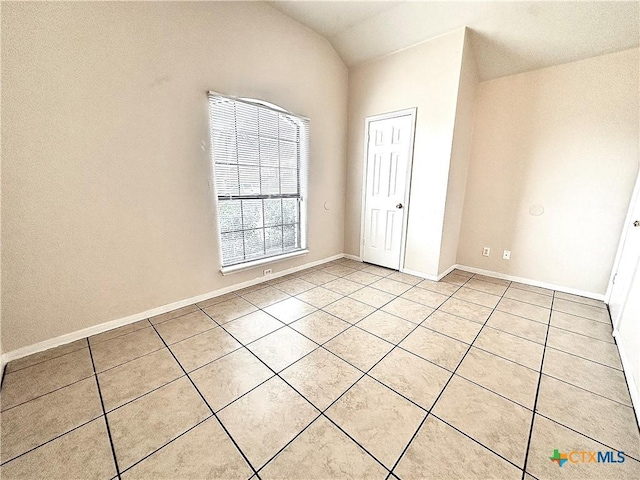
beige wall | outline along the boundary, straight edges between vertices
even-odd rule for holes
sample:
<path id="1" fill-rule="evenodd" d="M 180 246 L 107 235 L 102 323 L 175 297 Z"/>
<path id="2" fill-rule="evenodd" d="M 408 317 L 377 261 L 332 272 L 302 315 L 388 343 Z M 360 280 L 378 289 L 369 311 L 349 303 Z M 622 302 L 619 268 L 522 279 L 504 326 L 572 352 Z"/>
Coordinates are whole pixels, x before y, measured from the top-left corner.
<path id="1" fill-rule="evenodd" d="M 267 100 L 311 119 L 309 209 L 310 255 L 273 265 L 274 272 L 343 252 L 347 69 L 327 41 L 263 3 L 53 3 L 2 4 L 2 342 L 5 352 L 254 278 L 262 269 L 224 277 L 220 274 L 215 212 L 212 199 L 206 90 Z M 332 207 L 328 212 L 322 208 L 326 200 Z"/>
<path id="2" fill-rule="evenodd" d="M 360 255 L 360 220 L 362 197 L 362 180 L 364 161 L 364 117 L 413 107 L 417 107 L 415 142 L 408 223 L 405 268 L 431 275 L 437 274 L 438 268 L 449 164 L 451 153 L 461 61 L 465 29 L 461 28 L 451 33 L 364 65 L 349 70 L 349 120 L 345 241 L 345 253 Z"/>
<path id="3" fill-rule="evenodd" d="M 457 263 L 599 294 L 605 292 L 623 222 L 639 163 L 639 49 L 633 49 L 617 53 L 490 81 L 479 85 L 471 158 Z M 529 215 L 529 207 L 542 204 L 545 213 L 540 216 Z M 492 248 L 491 258 L 480 256 L 484 245 Z M 502 260 L 502 249 L 511 249 L 511 261 Z"/>
<path id="4" fill-rule="evenodd" d="M 467 31 L 462 58 L 453 140 L 447 190 L 438 273 L 440 275 L 457 263 L 457 255 L 462 218 L 471 146 L 478 77 L 476 64 L 471 45 L 471 41 Z"/>

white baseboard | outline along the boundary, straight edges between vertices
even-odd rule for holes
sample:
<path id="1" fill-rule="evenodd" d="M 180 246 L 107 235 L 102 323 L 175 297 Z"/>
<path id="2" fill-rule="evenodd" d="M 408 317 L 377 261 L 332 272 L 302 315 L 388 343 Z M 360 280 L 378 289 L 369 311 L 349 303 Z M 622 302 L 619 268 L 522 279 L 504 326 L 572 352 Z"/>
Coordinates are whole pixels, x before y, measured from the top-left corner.
<path id="1" fill-rule="evenodd" d="M 338 254 L 330 257 L 291 268 L 266 277 L 260 277 L 193 297 L 168 304 L 135 314 L 76 331 L 2 354 L 0 360 L 2 367 L 0 375 L 2 375 L 4 367 L 8 362 L 94 335 L 142 320 L 215 297 L 261 283 L 302 270 L 335 260 L 347 257 L 343 254 Z"/>
<path id="2" fill-rule="evenodd" d="M 348 254 L 344 254 L 344 258 L 345 258 L 356 261 L 360 262 L 364 261 L 361 258 L 355 255 Z"/>
<path id="3" fill-rule="evenodd" d="M 594 299 L 604 301 L 606 295 L 581 290 L 570 287 L 544 282 L 534 280 L 501 273 L 462 265 L 455 265 L 454 267 L 461 270 L 469 272 L 521 283 L 529 285 L 558 291 Z"/>
<path id="4" fill-rule="evenodd" d="M 632 364 L 631 366 L 625 351 L 620 342 L 616 340 L 616 344 L 619 352 L 629 391 L 633 406 L 636 413 L 636 420 L 640 428 L 640 386 L 635 383 L 633 376 L 626 372 L 632 372 Z"/>
<path id="5" fill-rule="evenodd" d="M 405 273 L 422 278 L 432 281 L 438 281 L 455 269 L 458 266 L 454 265 L 438 275 L 433 275 L 422 272 L 409 269 L 405 268 L 400 270 L 403 273 Z"/>

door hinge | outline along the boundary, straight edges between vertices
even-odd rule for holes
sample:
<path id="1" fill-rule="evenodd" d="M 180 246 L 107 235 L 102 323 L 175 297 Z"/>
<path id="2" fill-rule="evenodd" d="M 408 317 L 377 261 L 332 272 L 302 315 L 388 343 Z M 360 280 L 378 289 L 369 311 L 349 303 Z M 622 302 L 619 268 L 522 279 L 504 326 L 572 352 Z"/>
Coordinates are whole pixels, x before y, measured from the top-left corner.
<path id="1" fill-rule="evenodd" d="M 618 274 L 616 273 L 613 277 L 612 284 L 615 285 L 616 279 Z"/>

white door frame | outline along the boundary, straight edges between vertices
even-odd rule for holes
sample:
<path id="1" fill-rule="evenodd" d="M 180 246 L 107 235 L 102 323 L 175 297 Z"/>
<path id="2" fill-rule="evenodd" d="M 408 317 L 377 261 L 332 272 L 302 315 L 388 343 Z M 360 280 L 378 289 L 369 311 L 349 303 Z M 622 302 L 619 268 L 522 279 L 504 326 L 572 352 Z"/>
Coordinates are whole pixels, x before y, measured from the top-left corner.
<path id="1" fill-rule="evenodd" d="M 607 290 L 605 294 L 605 303 L 609 304 L 612 294 L 615 277 L 619 268 L 623 251 L 630 228 L 634 206 L 640 198 L 640 170 L 638 174 L 628 208 L 620 238 L 609 281 Z M 612 322 L 615 336 L 619 321 L 619 318 L 612 318 Z"/>
<path id="2" fill-rule="evenodd" d="M 369 127 L 371 122 L 410 115 L 411 119 L 410 125 L 409 156 L 407 164 L 406 181 L 406 185 L 403 205 L 405 212 L 403 218 L 401 237 L 401 245 L 399 271 L 404 271 L 406 244 L 406 235 L 408 223 L 409 209 L 409 202 L 411 187 L 411 179 L 413 163 L 415 132 L 417 113 L 417 107 L 405 109 L 376 115 L 365 117 L 364 144 L 364 152 L 362 182 L 361 215 L 360 244 L 359 255 L 361 260 L 364 260 L 365 220 L 366 197 L 367 187 L 367 169 L 369 138 Z"/>

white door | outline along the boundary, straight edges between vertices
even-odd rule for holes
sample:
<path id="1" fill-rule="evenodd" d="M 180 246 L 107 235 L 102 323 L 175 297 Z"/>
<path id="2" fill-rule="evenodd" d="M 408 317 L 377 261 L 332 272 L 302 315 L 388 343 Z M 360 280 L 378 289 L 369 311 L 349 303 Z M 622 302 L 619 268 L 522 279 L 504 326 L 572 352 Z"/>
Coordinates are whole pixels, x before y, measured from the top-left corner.
<path id="1" fill-rule="evenodd" d="M 401 257 L 403 249 L 405 222 L 410 174 L 415 111 L 401 112 L 396 116 L 368 121 L 368 137 L 366 157 L 366 179 L 364 208 L 363 261 L 398 270 L 401 266 Z"/>
<path id="2" fill-rule="evenodd" d="M 624 240 L 621 244 L 621 251 L 618 263 L 613 280 L 613 284 L 610 297 L 608 302 L 613 323 L 614 329 L 620 324 L 622 311 L 630 293 L 633 277 L 639 267 L 640 257 L 640 175 L 636 186 L 627 217 L 627 224 L 623 230 L 623 234 Z"/>
<path id="3" fill-rule="evenodd" d="M 623 231 L 623 240 L 616 270 L 609 300 L 609 306 L 614 328 L 614 334 L 623 363 L 633 403 L 637 413 L 637 418 L 640 419 L 640 175 L 639 177 L 627 218 L 627 223 Z"/>

